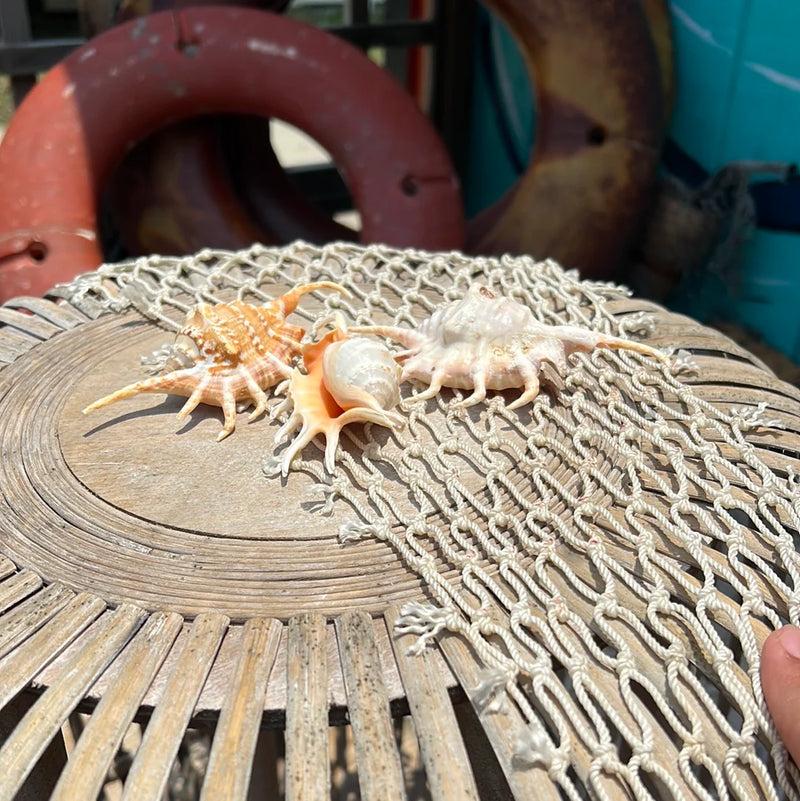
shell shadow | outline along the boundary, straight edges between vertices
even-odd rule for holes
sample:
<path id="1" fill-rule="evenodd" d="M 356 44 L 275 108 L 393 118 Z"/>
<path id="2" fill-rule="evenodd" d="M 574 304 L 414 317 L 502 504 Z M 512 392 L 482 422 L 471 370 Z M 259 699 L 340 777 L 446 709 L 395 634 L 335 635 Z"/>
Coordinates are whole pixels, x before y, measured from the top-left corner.
<path id="1" fill-rule="evenodd" d="M 124 413 L 95 426 L 84 433 L 83 437 L 89 437 L 113 427 L 135 420 L 151 417 L 166 415 L 174 418 L 186 400 L 175 396 L 167 396 L 161 403 L 147 408 Z M 213 417 L 221 419 L 220 410 L 214 407 L 201 405 L 191 413 L 189 419 L 173 434 L 184 435 L 196 428 L 203 421 Z"/>

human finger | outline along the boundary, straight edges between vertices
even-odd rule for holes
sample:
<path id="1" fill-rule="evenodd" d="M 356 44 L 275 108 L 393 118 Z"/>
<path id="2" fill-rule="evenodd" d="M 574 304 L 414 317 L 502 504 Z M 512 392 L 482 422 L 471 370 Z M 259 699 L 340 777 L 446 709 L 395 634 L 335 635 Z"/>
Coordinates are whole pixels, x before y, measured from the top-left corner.
<path id="1" fill-rule="evenodd" d="M 800 764 L 800 629 L 791 625 L 787 625 L 769 635 L 762 649 L 761 666 L 761 677 L 762 687 L 767 705 L 779 734 L 796 763 Z"/>

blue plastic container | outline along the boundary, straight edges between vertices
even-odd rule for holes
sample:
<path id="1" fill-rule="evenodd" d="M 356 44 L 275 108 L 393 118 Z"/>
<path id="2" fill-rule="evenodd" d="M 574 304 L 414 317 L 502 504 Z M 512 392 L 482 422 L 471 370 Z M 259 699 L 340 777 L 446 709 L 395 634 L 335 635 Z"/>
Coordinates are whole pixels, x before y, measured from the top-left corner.
<path id="1" fill-rule="evenodd" d="M 670 137 L 710 173 L 729 162 L 748 159 L 800 164 L 800 3 L 782 0 L 673 0 L 671 7 L 675 44 L 678 93 Z M 800 232 L 774 231 L 758 228 L 741 248 L 739 268 L 724 280 L 714 275 L 702 275 L 682 291 L 679 304 L 692 315 L 703 319 L 725 316 L 761 334 L 765 341 L 800 362 Z"/>

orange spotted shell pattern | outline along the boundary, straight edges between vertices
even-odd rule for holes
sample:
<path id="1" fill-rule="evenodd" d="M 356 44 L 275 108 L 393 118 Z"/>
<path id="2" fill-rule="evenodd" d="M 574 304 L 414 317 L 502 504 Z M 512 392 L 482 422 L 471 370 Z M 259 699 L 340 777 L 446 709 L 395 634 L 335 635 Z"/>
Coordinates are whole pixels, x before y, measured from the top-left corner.
<path id="1" fill-rule="evenodd" d="M 217 439 L 222 440 L 235 429 L 237 402 L 250 401 L 255 405 L 248 420 L 257 419 L 266 410 L 267 396 L 264 391 L 291 375 L 290 364 L 301 351 L 299 343 L 305 333 L 302 327 L 287 322 L 286 317 L 294 311 L 302 295 L 322 289 L 328 289 L 347 294 L 343 287 L 332 282 L 320 281 L 299 286 L 261 306 L 252 305 L 238 300 L 230 303 L 200 304 L 190 310 L 174 342 L 161 374 L 129 385 L 87 406 L 82 412 L 87 413 L 142 393 L 164 393 L 188 397 L 187 401 L 178 413 L 178 419 L 184 419 L 201 403 L 219 406 L 223 409 L 224 423 Z"/>

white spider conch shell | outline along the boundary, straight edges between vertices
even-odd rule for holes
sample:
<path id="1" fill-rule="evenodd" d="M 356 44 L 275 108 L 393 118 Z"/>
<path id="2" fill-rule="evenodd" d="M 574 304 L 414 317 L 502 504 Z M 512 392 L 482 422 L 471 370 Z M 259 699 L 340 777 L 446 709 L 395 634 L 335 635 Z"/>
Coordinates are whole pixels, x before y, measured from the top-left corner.
<path id="1" fill-rule="evenodd" d="M 530 308 L 511 298 L 499 296 L 482 284 L 471 285 L 462 299 L 440 306 L 414 330 L 392 326 L 356 326 L 349 330 L 354 333 L 383 335 L 403 344 L 406 349 L 394 356 L 403 366 L 401 381 L 412 379 L 427 383 L 428 389 L 412 397 L 415 402 L 434 397 L 444 387 L 471 389 L 472 393 L 458 404 L 467 406 L 484 401 L 487 390 L 522 389 L 520 396 L 506 407 L 512 409 L 533 401 L 539 392 L 539 373 L 543 362 L 551 362 L 563 374 L 568 368 L 567 357 L 574 352 L 588 352 L 595 348 L 625 349 L 666 361 L 666 355 L 648 345 L 577 326 L 544 324 L 535 318 Z"/>

